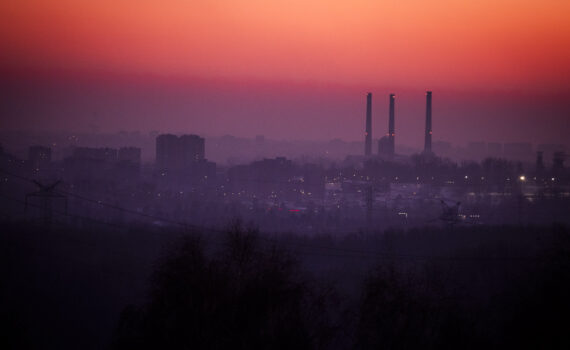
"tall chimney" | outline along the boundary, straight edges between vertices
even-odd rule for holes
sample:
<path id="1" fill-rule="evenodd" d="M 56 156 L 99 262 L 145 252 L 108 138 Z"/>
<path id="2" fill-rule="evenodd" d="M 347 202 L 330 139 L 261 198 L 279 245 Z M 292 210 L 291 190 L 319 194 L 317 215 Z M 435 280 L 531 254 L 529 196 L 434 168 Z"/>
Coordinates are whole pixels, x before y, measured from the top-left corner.
<path id="1" fill-rule="evenodd" d="M 427 90 L 426 95 L 426 119 L 425 138 L 424 153 L 432 153 L 432 92 Z"/>
<path id="2" fill-rule="evenodd" d="M 365 156 L 369 156 L 371 155 L 372 147 L 372 110 L 371 112 L 372 106 L 372 93 L 368 93 L 367 96 L 366 120 L 365 145 Z"/>
<path id="3" fill-rule="evenodd" d="M 389 155 L 392 156 L 395 154 L 395 99 L 395 94 L 390 94 L 389 101 L 389 128 L 388 132 L 389 140 Z"/>

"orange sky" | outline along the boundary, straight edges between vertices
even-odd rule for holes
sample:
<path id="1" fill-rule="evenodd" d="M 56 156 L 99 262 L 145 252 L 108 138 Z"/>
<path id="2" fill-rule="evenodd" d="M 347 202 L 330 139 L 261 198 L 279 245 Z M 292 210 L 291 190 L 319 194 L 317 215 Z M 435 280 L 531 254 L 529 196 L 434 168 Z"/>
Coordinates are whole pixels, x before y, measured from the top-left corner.
<path id="1" fill-rule="evenodd" d="M 46 69 L 94 70 L 208 77 L 245 77 L 267 80 L 322 81 L 361 86 L 404 86 L 422 88 L 444 87 L 462 89 L 567 90 L 570 71 L 570 0 L 524 0 L 395 0 L 391 1 L 357 0 L 348 1 L 256 0 L 213 0 L 209 1 L 159 0 L 52 0 L 3 0 L 0 4 L 0 62 L 5 67 L 22 66 Z"/>

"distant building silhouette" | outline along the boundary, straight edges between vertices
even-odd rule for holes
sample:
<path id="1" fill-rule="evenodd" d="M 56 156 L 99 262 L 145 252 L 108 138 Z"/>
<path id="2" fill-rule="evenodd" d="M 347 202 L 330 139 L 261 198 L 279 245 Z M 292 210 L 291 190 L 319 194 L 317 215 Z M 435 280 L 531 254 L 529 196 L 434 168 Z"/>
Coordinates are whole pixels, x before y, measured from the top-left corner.
<path id="1" fill-rule="evenodd" d="M 393 158 L 395 153 L 395 120 L 394 111 L 395 95 L 390 93 L 389 98 L 389 120 L 388 131 L 387 135 L 382 137 L 378 142 L 378 151 L 379 155 L 389 158 Z"/>
<path id="2" fill-rule="evenodd" d="M 467 144 L 467 156 L 472 160 L 480 160 L 486 157 L 487 155 L 487 145 L 485 142 L 477 141 L 472 141 Z"/>
<path id="3" fill-rule="evenodd" d="M 78 147 L 73 149 L 72 155 L 64 159 L 64 179 L 72 184 L 79 189 L 87 189 L 91 190 L 95 189 L 106 188 L 119 181 L 132 181 L 137 175 L 139 169 L 130 167 L 127 170 L 119 166 L 117 149 L 109 148 Z"/>
<path id="4" fill-rule="evenodd" d="M 487 144 L 487 156 L 492 157 L 499 158 L 503 156 L 503 146 L 501 143 L 495 142 L 491 142 Z"/>
<path id="5" fill-rule="evenodd" d="M 454 149 L 451 143 L 450 142 L 442 141 L 436 141 L 432 143 L 432 151 L 440 156 L 449 157 L 453 155 L 454 153 Z"/>
<path id="6" fill-rule="evenodd" d="M 425 136 L 424 153 L 432 153 L 432 92 L 427 90 L 426 95 L 426 119 Z"/>
<path id="7" fill-rule="evenodd" d="M 140 148 L 132 147 L 124 147 L 119 149 L 118 154 L 118 161 L 121 163 L 129 163 L 134 165 L 136 164 L 140 165 L 141 161 L 141 150 Z"/>
<path id="8" fill-rule="evenodd" d="M 560 144 L 538 144 L 537 147 L 537 151 L 539 151 L 543 152 L 543 157 L 546 159 L 552 159 L 555 153 L 558 152 L 564 152 L 566 151 L 566 147 L 564 145 Z"/>
<path id="9" fill-rule="evenodd" d="M 544 173 L 545 168 L 543 158 L 543 151 L 539 151 L 535 154 L 537 154 L 536 159 L 536 173 L 540 175 Z"/>
<path id="10" fill-rule="evenodd" d="M 51 148 L 42 146 L 30 146 L 28 154 L 28 161 L 31 169 L 35 171 L 40 171 L 50 166 L 51 160 Z"/>
<path id="11" fill-rule="evenodd" d="M 161 134 L 156 139 L 156 165 L 159 170 L 174 170 L 186 168 L 193 163 L 201 161 L 205 159 L 205 140 L 197 135 L 183 135 L 179 137 L 171 134 Z"/>
<path id="12" fill-rule="evenodd" d="M 205 159 L 205 139 L 195 135 L 183 135 L 179 137 L 171 134 L 163 134 L 156 137 L 156 169 L 160 175 L 160 186 L 180 188 L 180 186 L 193 185 L 208 182 L 216 178 L 216 164 Z"/>
<path id="13" fill-rule="evenodd" d="M 156 137 L 156 167 L 159 169 L 168 169 L 175 168 L 181 160 L 179 154 L 179 144 L 177 135 L 167 134 L 163 134 Z"/>
<path id="14" fill-rule="evenodd" d="M 204 160 L 205 156 L 205 139 L 196 135 L 183 135 L 179 137 L 180 147 L 180 153 L 184 163 L 188 163 L 193 162 Z"/>
<path id="15" fill-rule="evenodd" d="M 389 136 L 383 136 L 378 142 L 378 154 L 381 156 L 390 157 L 391 153 L 391 146 Z"/>
<path id="16" fill-rule="evenodd" d="M 273 159 L 266 158 L 247 165 L 240 165 L 230 168 L 228 172 L 228 178 L 232 191 L 239 192 L 244 190 L 248 192 L 266 195 L 275 194 L 286 195 L 283 193 L 291 192 L 294 187 L 298 187 L 298 185 L 290 181 L 293 177 L 295 168 L 293 162 L 283 157 L 277 157 Z"/>
<path id="17" fill-rule="evenodd" d="M 118 154 L 117 149 L 107 148 L 76 147 L 73 151 L 73 159 L 107 162 L 115 162 L 118 158 Z"/>
<path id="18" fill-rule="evenodd" d="M 553 156 L 553 158 L 552 171 L 555 176 L 559 176 L 563 173 L 564 169 L 564 163 L 566 156 L 564 152 L 555 152 Z"/>
<path id="19" fill-rule="evenodd" d="M 508 159 L 521 160 L 531 160 L 533 156 L 532 147 L 532 143 L 520 142 L 518 143 L 505 143 L 503 149 L 504 156 Z"/>
<path id="20" fill-rule="evenodd" d="M 118 165 L 117 170 L 124 176 L 128 177 L 132 179 L 137 178 L 140 173 L 141 163 L 141 149 L 136 147 L 124 147 L 119 149 L 118 154 Z"/>
<path id="21" fill-rule="evenodd" d="M 369 157 L 372 153 L 372 93 L 368 93 L 367 95 L 366 112 L 366 119 L 365 142 L 365 150 L 364 155 Z"/>

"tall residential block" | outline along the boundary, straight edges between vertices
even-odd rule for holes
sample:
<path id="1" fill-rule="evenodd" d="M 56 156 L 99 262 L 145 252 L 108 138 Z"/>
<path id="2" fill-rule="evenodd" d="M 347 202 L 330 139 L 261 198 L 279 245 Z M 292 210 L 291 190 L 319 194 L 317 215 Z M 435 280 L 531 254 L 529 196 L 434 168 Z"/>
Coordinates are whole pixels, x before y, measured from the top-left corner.
<path id="1" fill-rule="evenodd" d="M 179 137 L 171 134 L 161 134 L 156 139 L 156 164 L 157 168 L 162 170 L 167 169 L 172 170 L 185 168 L 197 162 L 205 160 L 205 139 L 195 135 L 183 135 Z"/>

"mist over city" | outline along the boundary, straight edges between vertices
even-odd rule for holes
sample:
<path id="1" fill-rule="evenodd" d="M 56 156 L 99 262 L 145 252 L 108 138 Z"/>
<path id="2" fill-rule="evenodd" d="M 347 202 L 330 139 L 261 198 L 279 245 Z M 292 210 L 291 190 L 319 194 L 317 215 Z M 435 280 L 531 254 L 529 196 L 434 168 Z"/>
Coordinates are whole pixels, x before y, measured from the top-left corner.
<path id="1" fill-rule="evenodd" d="M 7 349 L 265 349 L 568 348 L 570 301 L 570 141 L 570 67 L 570 5 L 554 0 L 541 4 L 507 0 L 462 4 L 449 1 L 392 3 L 360 0 L 351 5 L 340 1 L 277 2 L 235 1 L 178 3 L 157 1 L 80 3 L 64 0 L 26 0 L 0 4 L 0 272 L 0 346 Z"/>

